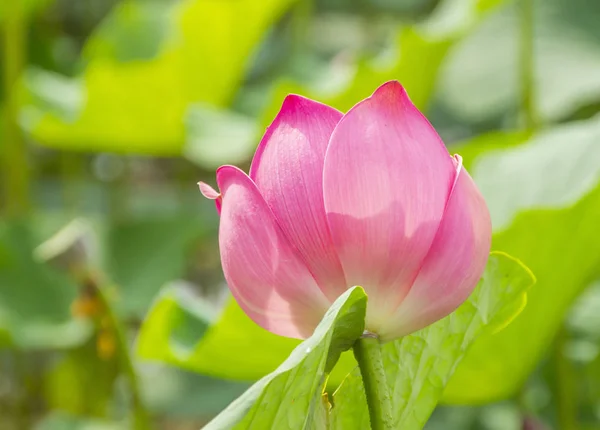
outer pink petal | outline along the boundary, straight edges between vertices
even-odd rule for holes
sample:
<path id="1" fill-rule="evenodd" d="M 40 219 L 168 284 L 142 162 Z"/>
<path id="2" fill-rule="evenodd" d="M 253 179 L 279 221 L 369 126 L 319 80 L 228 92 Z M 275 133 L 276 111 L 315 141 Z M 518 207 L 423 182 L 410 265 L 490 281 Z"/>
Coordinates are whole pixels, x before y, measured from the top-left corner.
<path id="1" fill-rule="evenodd" d="M 332 301 L 345 291 L 347 287 L 339 260 L 332 242 L 324 210 L 322 181 L 324 159 L 331 133 L 342 116 L 340 112 L 323 104 L 295 95 L 290 95 L 285 100 L 279 113 L 267 131 L 258 148 L 250 170 L 250 176 L 254 181 L 273 212 L 285 234 L 298 250 L 326 296 Z"/>
<path id="2" fill-rule="evenodd" d="M 490 249 L 491 237 L 491 222 L 489 212 L 484 200 L 470 176 L 461 166 L 458 159 L 459 174 L 438 232 L 419 274 L 405 299 L 392 317 L 379 334 L 386 340 L 397 338 L 420 329 L 444 317 L 453 311 L 466 300 L 475 287 L 484 270 Z"/>
<path id="3" fill-rule="evenodd" d="M 326 311 L 329 303 L 325 298 L 301 258 L 290 244 L 275 220 L 272 213 L 253 182 L 245 173 L 233 166 L 223 166 L 217 170 L 217 180 L 223 196 L 219 236 L 221 258 L 225 277 L 234 296 L 242 308 L 257 324 L 274 333 L 289 337 L 303 338 L 310 335 Z"/>
<path id="4" fill-rule="evenodd" d="M 349 284 L 363 286 L 370 298 L 367 316 L 367 329 L 376 331 L 401 302 L 417 274 L 421 264 L 430 247 L 438 228 L 455 174 L 452 160 L 435 130 L 411 102 L 402 86 L 395 81 L 383 85 L 369 98 L 359 103 L 346 114 L 333 132 L 326 156 L 324 170 L 324 202 L 332 237 Z"/>

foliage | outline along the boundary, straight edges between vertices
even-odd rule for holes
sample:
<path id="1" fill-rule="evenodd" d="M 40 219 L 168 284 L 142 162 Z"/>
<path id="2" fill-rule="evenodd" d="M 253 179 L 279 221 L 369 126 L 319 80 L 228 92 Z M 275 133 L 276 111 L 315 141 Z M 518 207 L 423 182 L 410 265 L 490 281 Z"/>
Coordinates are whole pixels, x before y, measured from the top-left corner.
<path id="1" fill-rule="evenodd" d="M 460 153 L 490 207 L 494 226 L 493 249 L 509 253 L 529 267 L 537 279 L 525 306 L 520 292 L 529 285 L 529 274 L 509 258 L 495 255 L 477 292 L 455 314 L 384 349 L 394 399 L 396 424 L 404 428 L 503 430 L 545 425 L 552 428 L 597 428 L 600 372 L 597 285 L 600 274 L 600 74 L 600 9 L 596 1 L 533 0 L 535 21 L 523 20 L 523 0 L 317 0 L 216 1 L 212 0 L 27 0 L 0 4 L 0 25 L 3 36 L 0 76 L 8 78 L 0 91 L 0 211 L 0 387 L 0 428 L 73 429 L 124 429 L 143 424 L 139 417 L 147 411 L 158 428 L 201 427 L 225 409 L 211 426 L 245 426 L 251 415 L 283 428 L 299 428 L 309 414 L 313 419 L 305 428 L 367 428 L 361 379 L 348 344 L 361 333 L 343 322 L 359 318 L 365 295 L 357 288 L 340 300 L 309 343 L 278 337 L 256 326 L 226 293 L 218 256 L 218 217 L 211 203 L 200 199 L 195 182 L 211 179 L 220 163 L 247 166 L 260 136 L 289 92 L 298 93 L 346 110 L 386 80 L 399 79 L 442 136 L 452 152 Z M 523 61 L 528 24 L 534 32 L 531 71 Z M 22 191 L 9 189 L 15 171 L 27 173 Z M 518 310 L 523 311 L 498 333 L 486 325 L 492 321 L 506 322 Z M 491 280 L 510 270 L 518 271 L 509 285 Z M 15 203 L 28 202 L 17 218 L 4 209 Z M 268 415 L 258 400 L 268 398 L 273 406 Z M 542 124 L 522 124 L 528 114 Z M 440 401 L 467 407 L 435 406 Z"/>
<path id="2" fill-rule="evenodd" d="M 280 428 L 305 428 L 310 425 L 316 428 L 362 429 L 370 426 L 360 373 L 356 367 L 333 395 L 333 406 L 328 403 L 326 397 L 321 398 L 326 374 L 330 372 L 342 351 L 348 348 L 363 333 L 366 296 L 355 286 L 336 301 L 312 336 L 297 346 L 286 361 L 276 370 L 263 378 L 215 419 L 207 428 L 249 428 L 253 426 Z M 447 381 L 466 350 L 482 330 L 502 327 L 523 308 L 526 290 L 534 281 L 530 272 L 518 262 L 503 254 L 492 254 L 482 281 L 470 299 L 454 313 L 435 324 L 403 339 L 386 344 L 383 350 L 384 363 L 392 396 L 394 428 L 421 429 L 437 402 Z"/>

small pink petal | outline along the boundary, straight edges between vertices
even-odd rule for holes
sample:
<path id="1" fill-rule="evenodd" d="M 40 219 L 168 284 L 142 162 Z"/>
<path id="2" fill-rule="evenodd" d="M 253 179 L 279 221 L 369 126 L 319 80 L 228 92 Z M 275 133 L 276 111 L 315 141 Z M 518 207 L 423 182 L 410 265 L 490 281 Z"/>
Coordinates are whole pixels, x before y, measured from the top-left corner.
<path id="1" fill-rule="evenodd" d="M 434 241 L 424 261 L 421 269 L 408 294 L 393 316 L 380 332 L 382 339 L 394 339 L 415 331 L 433 323 L 452 312 L 468 298 L 478 282 L 484 270 L 490 249 L 491 237 L 491 222 L 489 212 L 484 200 L 472 179 L 457 158 L 458 178 L 451 195 L 442 221 Z"/>
<path id="2" fill-rule="evenodd" d="M 204 197 L 208 198 L 209 199 L 214 200 L 218 199 L 221 195 L 220 193 L 215 190 L 209 185 L 203 182 L 198 182 L 198 185 L 200 190 Z"/>
<path id="3" fill-rule="evenodd" d="M 257 324 L 274 333 L 288 337 L 303 338 L 310 335 L 326 311 L 330 303 L 323 295 L 309 271 L 300 257 L 278 225 L 271 211 L 255 185 L 245 173 L 233 166 L 223 166 L 217 170 L 217 179 L 223 198 L 219 236 L 221 258 L 224 274 L 232 293 L 242 308 Z"/>
<path id="4" fill-rule="evenodd" d="M 250 171 L 250 175 L 273 212 L 281 228 L 302 256 L 308 267 L 326 296 L 332 301 L 344 292 L 347 287 L 342 269 L 331 239 L 324 208 L 322 183 L 324 158 L 331 133 L 342 116 L 339 111 L 309 99 L 291 94 L 286 98 L 278 115 L 268 129 L 257 150 Z"/>
<path id="5" fill-rule="evenodd" d="M 214 200 L 218 212 L 220 215 L 222 202 L 221 194 L 215 190 L 209 185 L 201 181 L 198 184 L 200 191 L 206 199 Z"/>
<path id="6" fill-rule="evenodd" d="M 359 103 L 346 114 L 338 124 L 332 135 L 325 159 L 324 174 L 324 202 L 331 233 L 349 285 L 362 285 L 370 298 L 366 323 L 369 330 L 377 331 L 401 302 L 417 274 L 421 264 L 431 245 L 442 217 L 455 174 L 452 160 L 435 130 L 411 102 L 402 86 L 396 82 L 388 82 L 377 89 L 371 97 Z"/>

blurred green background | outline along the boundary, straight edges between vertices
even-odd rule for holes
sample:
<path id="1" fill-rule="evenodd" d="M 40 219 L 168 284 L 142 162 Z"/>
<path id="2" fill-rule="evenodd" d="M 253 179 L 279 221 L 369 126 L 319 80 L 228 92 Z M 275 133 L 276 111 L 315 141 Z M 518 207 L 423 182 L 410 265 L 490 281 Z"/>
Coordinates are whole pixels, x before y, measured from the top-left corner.
<path id="1" fill-rule="evenodd" d="M 493 247 L 523 260 L 538 277 L 524 312 L 505 331 L 479 339 L 461 363 L 427 429 L 600 429 L 600 2 L 596 0 L 61 0 L 1 0 L 0 9 L 2 40 L 0 107 L 1 204 L 0 235 L 0 429 L 74 430 L 148 428 L 178 430 L 199 428 L 256 380 L 277 367 L 297 342 L 276 337 L 253 325 L 229 298 L 220 267 L 217 242 L 218 219 L 212 204 L 202 199 L 195 184 L 199 179 L 214 183 L 214 169 L 224 163 L 247 167 L 258 141 L 287 93 L 300 93 L 346 110 L 388 79 L 401 80 L 415 104 L 425 112 L 453 153 L 458 151 L 487 199 L 494 223 Z M 347 355 L 330 378 L 332 389 L 354 364 Z"/>

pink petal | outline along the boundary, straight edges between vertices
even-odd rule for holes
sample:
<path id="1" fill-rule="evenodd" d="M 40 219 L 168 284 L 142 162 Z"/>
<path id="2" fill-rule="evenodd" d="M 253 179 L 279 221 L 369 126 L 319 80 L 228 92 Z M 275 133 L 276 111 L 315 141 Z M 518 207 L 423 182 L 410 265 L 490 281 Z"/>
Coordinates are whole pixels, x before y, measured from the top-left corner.
<path id="1" fill-rule="evenodd" d="M 458 177 L 437 235 L 417 277 L 408 294 L 396 312 L 379 334 L 384 340 L 397 338 L 425 327 L 449 314 L 465 301 L 474 289 L 484 270 L 490 249 L 491 237 L 491 222 L 489 212 L 484 200 L 472 179 L 457 159 Z"/>
<path id="2" fill-rule="evenodd" d="M 232 293 L 242 308 L 257 324 L 274 333 L 289 337 L 303 338 L 310 335 L 326 311 L 329 305 L 301 258 L 288 241 L 252 180 L 242 171 L 232 166 L 223 166 L 217 170 L 217 179 L 223 198 L 219 235 L 221 258 L 224 274 Z"/>
<path id="3" fill-rule="evenodd" d="M 331 133 L 342 116 L 340 112 L 323 104 L 295 95 L 290 95 L 285 100 L 279 113 L 267 131 L 258 148 L 250 170 L 250 176 L 256 184 L 275 216 L 283 231 L 297 249 L 326 296 L 332 301 L 344 292 L 347 287 L 341 266 L 331 239 L 324 210 L 322 181 L 324 158 Z"/>
<path id="4" fill-rule="evenodd" d="M 216 208 L 218 213 L 220 214 L 221 210 L 222 201 L 221 194 L 215 190 L 209 185 L 203 182 L 197 182 L 201 193 L 208 199 L 215 201 Z"/>
<path id="5" fill-rule="evenodd" d="M 324 174 L 324 202 L 331 233 L 349 285 L 362 285 L 369 296 L 366 328 L 376 331 L 401 302 L 417 274 L 421 264 L 431 245 L 439 225 L 455 175 L 452 160 L 435 130 L 411 102 L 401 85 L 396 82 L 389 82 L 377 89 L 374 94 L 351 109 L 341 120 L 332 135 L 325 159 Z"/>

